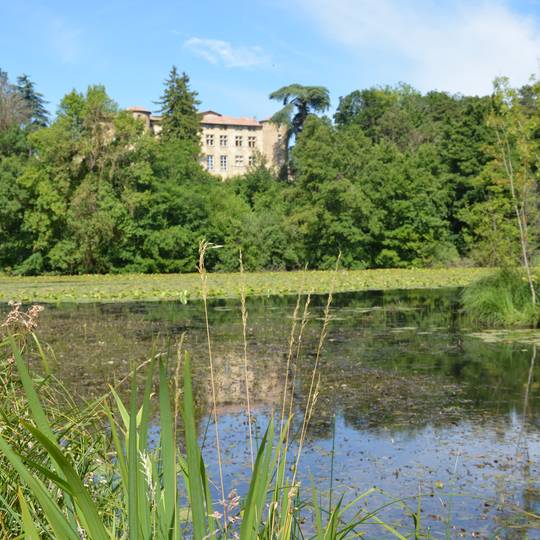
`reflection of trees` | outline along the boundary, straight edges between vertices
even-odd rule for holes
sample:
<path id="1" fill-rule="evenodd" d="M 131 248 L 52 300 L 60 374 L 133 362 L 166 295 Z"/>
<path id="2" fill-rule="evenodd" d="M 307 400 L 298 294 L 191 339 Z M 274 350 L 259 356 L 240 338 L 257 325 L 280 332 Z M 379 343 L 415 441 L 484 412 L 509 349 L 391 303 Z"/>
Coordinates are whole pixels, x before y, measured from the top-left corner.
<path id="1" fill-rule="evenodd" d="M 532 345 L 528 374 L 525 385 L 524 392 L 521 423 L 521 427 L 516 445 L 515 470 L 513 471 L 519 478 L 519 482 L 522 488 L 520 496 L 521 501 L 515 501 L 522 506 L 524 511 L 530 513 L 528 518 L 540 515 L 540 487 L 537 483 L 536 475 L 531 470 L 531 463 L 527 436 L 528 418 L 530 407 L 531 392 L 533 385 L 537 352 L 536 345 Z M 523 535 L 523 537 L 527 536 L 527 529 L 526 525 L 519 530 Z M 532 520 L 536 521 L 535 528 L 540 524 L 538 518 Z M 518 516 L 523 520 L 523 516 Z"/>
<path id="2" fill-rule="evenodd" d="M 464 411 L 482 410 L 491 414 L 506 415 L 512 411 L 521 411 L 524 382 L 529 374 L 528 352 L 516 345 L 488 344 L 474 338 L 463 337 L 459 329 L 458 290 L 429 291 L 422 290 L 336 294 L 332 308 L 333 320 L 324 350 L 321 367 L 321 387 L 312 430 L 320 435 L 329 436 L 333 411 L 342 412 L 349 423 L 359 429 L 384 426 L 406 431 L 433 422 L 452 422 Z M 126 376 L 132 361 L 142 362 L 153 353 L 163 353 L 175 360 L 175 341 L 181 332 L 186 332 L 187 347 L 192 353 L 201 406 L 205 403 L 207 394 L 206 351 L 203 314 L 200 303 L 151 303 L 66 305 L 46 308 L 39 333 L 53 348 L 58 359 L 57 374 L 70 388 L 84 396 L 102 393 L 110 382 Z M 273 406 L 278 402 L 284 377 L 284 356 L 296 297 L 248 299 L 248 330 L 250 361 L 249 377 L 253 400 Z M 218 366 L 219 405 L 231 407 L 243 407 L 244 395 L 241 350 L 242 335 L 240 309 L 238 300 L 211 300 L 209 307 L 211 331 Z M 312 360 L 322 322 L 321 317 L 326 300 L 325 295 L 315 295 L 310 303 L 311 318 L 304 337 L 304 352 L 298 367 L 297 393 L 300 410 L 310 380 Z M 530 391 L 529 421 L 540 422 L 539 407 L 540 385 L 532 383 Z M 540 381 L 540 365 L 535 365 L 533 381 Z"/>

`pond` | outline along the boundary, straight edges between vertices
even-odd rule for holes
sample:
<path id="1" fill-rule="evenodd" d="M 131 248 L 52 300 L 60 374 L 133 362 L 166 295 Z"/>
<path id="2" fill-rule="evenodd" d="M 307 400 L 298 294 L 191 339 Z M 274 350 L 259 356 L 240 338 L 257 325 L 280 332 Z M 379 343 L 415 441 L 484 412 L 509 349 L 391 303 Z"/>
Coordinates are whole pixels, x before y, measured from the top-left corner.
<path id="1" fill-rule="evenodd" d="M 400 291 L 335 294 L 328 334 L 322 350 L 318 394 L 299 469 L 305 497 L 311 497 L 311 475 L 325 497 L 348 500 L 372 487 L 378 488 L 361 503 L 373 510 L 394 500 L 380 511 L 380 517 L 408 531 L 414 528 L 411 514 L 422 505 L 422 530 L 430 530 L 431 538 L 540 538 L 540 523 L 533 514 L 540 514 L 540 358 L 536 361 L 532 344 L 481 339 L 459 316 L 459 289 L 431 291 Z M 87 397 L 101 394 L 109 384 L 125 377 L 133 360 L 140 363 L 154 353 L 176 358 L 176 343 L 184 333 L 183 349 L 191 351 L 199 415 L 199 429 L 207 463 L 215 463 L 206 332 L 202 303 L 158 303 L 65 304 L 51 305 L 43 312 L 38 333 L 55 353 L 55 374 L 74 393 Z M 236 300 L 213 300 L 208 304 L 226 488 L 245 492 L 250 460 L 245 399 L 244 355 L 240 303 Z M 248 379 L 258 438 L 273 411 L 280 411 L 286 376 L 289 337 L 297 300 L 296 296 L 250 298 L 247 303 Z M 294 353 L 287 380 L 296 372 L 293 432 L 299 430 L 309 389 L 323 320 L 326 296 L 312 296 L 298 359 Z M 364 527 L 369 538 L 386 538 L 384 530 Z M 217 480 L 217 468 L 210 464 L 210 475 Z M 298 320 L 306 299 L 302 297 Z"/>

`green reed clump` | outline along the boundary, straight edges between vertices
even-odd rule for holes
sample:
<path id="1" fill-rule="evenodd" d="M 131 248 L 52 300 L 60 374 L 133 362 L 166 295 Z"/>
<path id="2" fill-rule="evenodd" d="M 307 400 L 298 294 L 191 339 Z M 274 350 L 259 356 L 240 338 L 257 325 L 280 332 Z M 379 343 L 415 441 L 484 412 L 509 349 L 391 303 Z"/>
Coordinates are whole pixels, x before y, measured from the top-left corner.
<path id="1" fill-rule="evenodd" d="M 481 278 L 465 288 L 463 292 L 463 304 L 466 315 L 472 320 L 488 326 L 523 326 L 536 327 L 540 320 L 540 304 L 532 304 L 531 291 L 526 276 L 521 270 L 513 268 L 503 268 L 490 275 Z M 540 288 L 536 284 L 537 296 Z"/>

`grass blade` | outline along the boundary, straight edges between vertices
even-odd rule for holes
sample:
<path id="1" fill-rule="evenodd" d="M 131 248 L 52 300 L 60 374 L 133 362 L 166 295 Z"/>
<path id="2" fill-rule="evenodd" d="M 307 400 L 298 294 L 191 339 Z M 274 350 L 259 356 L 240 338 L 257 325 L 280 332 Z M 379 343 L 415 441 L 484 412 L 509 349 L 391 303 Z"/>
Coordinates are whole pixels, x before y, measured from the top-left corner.
<path id="1" fill-rule="evenodd" d="M 164 532 L 166 538 L 170 538 L 171 531 L 176 531 L 176 525 L 177 485 L 176 466 L 176 457 L 175 453 L 176 445 L 170 399 L 166 368 L 164 362 L 160 360 L 159 371 L 160 434 L 160 438 L 163 487 L 163 519 L 162 524 L 166 529 Z"/>
<path id="2" fill-rule="evenodd" d="M 201 459 L 200 452 L 197 441 L 197 434 L 195 425 L 194 402 L 192 387 L 190 358 L 186 352 L 184 362 L 184 368 L 183 372 L 184 378 L 183 415 L 186 443 L 186 458 L 188 470 L 189 492 L 192 514 L 193 536 L 195 540 L 202 540 L 206 537 L 207 523 L 205 508 L 205 504 L 204 485 L 201 470 Z"/>
<path id="3" fill-rule="evenodd" d="M 138 540 L 139 536 L 137 512 L 138 510 L 138 480 L 140 467 L 137 434 L 137 392 L 136 369 L 133 368 L 131 385 L 130 408 L 130 412 L 128 420 L 127 449 L 128 473 L 128 518 L 129 540 Z"/>
<path id="4" fill-rule="evenodd" d="M 25 536 L 25 540 L 40 540 L 40 536 L 38 531 L 34 523 L 27 504 L 25 500 L 21 489 L 19 487 L 18 493 L 18 497 L 21 510 L 21 515 L 24 528 Z"/>
<path id="5" fill-rule="evenodd" d="M 8 336 L 16 366 L 33 418 L 38 429 L 43 433 L 51 440 L 57 443 L 56 439 L 51 428 L 36 391 L 20 350 L 12 336 Z"/>
<path id="6" fill-rule="evenodd" d="M 21 459 L 12 449 L 8 443 L 0 436 L 0 450 L 7 458 L 19 475 L 21 479 L 25 482 L 38 501 L 56 537 L 68 540 L 79 540 L 79 536 L 76 531 L 72 527 L 41 481 L 38 479 L 26 468 Z"/>
<path id="7" fill-rule="evenodd" d="M 64 484 L 69 486 L 69 493 L 74 500 L 79 511 L 79 516 L 86 525 L 87 531 L 93 540 L 108 540 L 108 534 L 100 517 L 96 506 L 78 474 L 69 461 L 62 453 L 56 445 L 37 429 L 23 421 L 22 423 L 32 434 L 47 451 L 52 458 L 59 466 L 66 480 Z"/>

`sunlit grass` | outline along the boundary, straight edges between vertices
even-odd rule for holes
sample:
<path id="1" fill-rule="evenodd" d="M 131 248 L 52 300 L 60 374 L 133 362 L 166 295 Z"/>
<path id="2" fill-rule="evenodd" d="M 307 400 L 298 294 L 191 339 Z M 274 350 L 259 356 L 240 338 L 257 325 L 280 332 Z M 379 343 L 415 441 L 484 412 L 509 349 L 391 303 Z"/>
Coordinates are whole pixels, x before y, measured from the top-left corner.
<path id="1" fill-rule="evenodd" d="M 473 321 L 491 327 L 536 326 L 540 319 L 540 304 L 532 305 L 531 293 L 527 279 L 524 273 L 518 269 L 501 269 L 474 282 L 463 290 L 463 303 L 465 314 Z"/>

